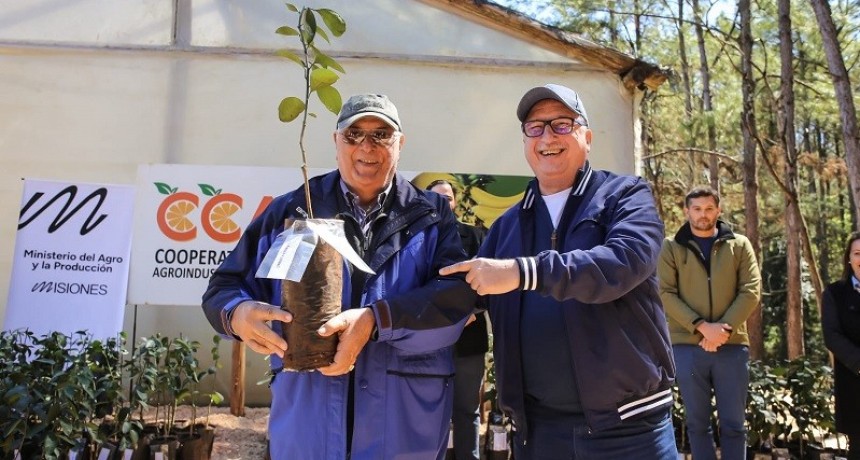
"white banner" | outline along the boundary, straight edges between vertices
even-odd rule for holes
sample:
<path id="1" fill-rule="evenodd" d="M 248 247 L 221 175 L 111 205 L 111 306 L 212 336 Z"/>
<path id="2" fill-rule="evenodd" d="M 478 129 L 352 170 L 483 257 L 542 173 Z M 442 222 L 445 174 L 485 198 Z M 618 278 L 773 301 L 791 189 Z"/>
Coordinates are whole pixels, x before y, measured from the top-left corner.
<path id="1" fill-rule="evenodd" d="M 131 270 L 127 303 L 135 305 L 178 305 L 199 306 L 211 275 L 233 248 L 250 221 L 265 209 L 273 198 L 295 189 L 303 183 L 301 168 L 292 168 L 158 164 L 139 166 L 137 176 Z M 327 173 L 327 169 L 309 168 L 309 177 Z M 405 178 L 412 179 L 417 173 L 400 171 Z"/>
<path id="2" fill-rule="evenodd" d="M 268 206 L 272 198 L 292 190 L 301 185 L 303 180 L 300 168 L 279 168 L 224 166 L 168 165 L 143 165 L 138 168 L 134 226 L 135 240 L 132 249 L 132 263 L 128 300 L 129 304 L 174 305 L 199 305 L 211 275 L 233 248 L 244 230 L 253 218 Z M 313 168 L 309 173 L 312 177 L 327 171 Z"/>
<path id="3" fill-rule="evenodd" d="M 79 330 L 86 330 L 98 339 L 113 337 L 122 330 L 128 276 L 134 192 L 132 186 L 90 184 L 25 180 L 4 326 L 7 330 L 27 328 L 39 335 L 54 331 L 71 334 Z"/>

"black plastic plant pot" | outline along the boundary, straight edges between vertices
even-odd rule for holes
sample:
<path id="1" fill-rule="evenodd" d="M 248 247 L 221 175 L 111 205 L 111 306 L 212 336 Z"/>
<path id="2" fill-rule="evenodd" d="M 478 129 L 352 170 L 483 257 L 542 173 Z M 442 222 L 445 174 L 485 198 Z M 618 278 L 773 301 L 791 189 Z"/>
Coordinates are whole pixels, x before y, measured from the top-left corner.
<path id="1" fill-rule="evenodd" d="M 293 371 L 309 371 L 332 364 L 338 341 L 337 335 L 322 337 L 316 332 L 324 323 L 341 312 L 343 279 L 342 256 L 330 245 L 320 238 L 299 283 L 283 279 L 282 286 L 282 308 L 290 312 L 293 316 L 292 322 L 283 324 L 282 335 L 289 345 L 283 360 L 283 369 Z M 304 225 L 302 220 L 288 220 L 286 225 Z"/>

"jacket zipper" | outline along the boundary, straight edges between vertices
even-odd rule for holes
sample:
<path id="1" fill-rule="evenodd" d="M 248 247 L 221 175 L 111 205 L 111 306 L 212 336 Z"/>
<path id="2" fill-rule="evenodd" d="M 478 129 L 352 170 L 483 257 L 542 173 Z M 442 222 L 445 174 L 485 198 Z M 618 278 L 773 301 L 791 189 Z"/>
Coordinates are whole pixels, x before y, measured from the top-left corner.
<path id="1" fill-rule="evenodd" d="M 686 245 L 695 249 L 700 257 L 700 261 L 705 269 L 706 270 L 707 278 L 709 302 L 709 307 L 708 322 L 713 322 L 713 310 L 712 287 L 711 279 L 710 260 L 708 262 L 708 266 L 705 266 L 705 259 L 704 254 L 699 245 L 691 241 Z M 713 256 L 715 247 L 719 239 L 717 239 L 712 246 L 711 253 L 711 259 Z"/>

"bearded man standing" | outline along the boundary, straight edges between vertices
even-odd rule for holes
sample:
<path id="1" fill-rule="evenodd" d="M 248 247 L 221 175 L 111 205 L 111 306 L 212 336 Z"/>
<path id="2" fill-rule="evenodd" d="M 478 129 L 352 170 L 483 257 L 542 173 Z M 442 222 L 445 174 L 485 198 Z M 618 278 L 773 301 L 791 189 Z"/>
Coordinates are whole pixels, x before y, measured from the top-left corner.
<path id="1" fill-rule="evenodd" d="M 676 378 L 687 413 L 686 421 L 693 457 L 697 460 L 713 460 L 717 459 L 711 427 L 711 391 L 715 394 L 720 434 L 721 458 L 725 460 L 744 460 L 746 453 L 745 410 L 749 378 L 749 340 L 745 322 L 760 301 L 761 278 L 753 247 L 747 238 L 731 231 L 728 225 L 718 219 L 721 213 L 719 193 L 707 187 L 697 187 L 686 194 L 684 209 L 687 220 L 674 237 L 664 240 L 658 266 L 659 292 L 667 314 L 677 370 Z"/>

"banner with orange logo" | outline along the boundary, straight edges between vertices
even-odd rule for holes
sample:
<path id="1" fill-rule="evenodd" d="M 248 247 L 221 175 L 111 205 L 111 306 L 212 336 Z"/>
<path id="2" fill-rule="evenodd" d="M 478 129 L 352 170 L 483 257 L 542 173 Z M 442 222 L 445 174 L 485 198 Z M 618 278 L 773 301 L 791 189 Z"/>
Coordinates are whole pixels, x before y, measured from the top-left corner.
<path id="1" fill-rule="evenodd" d="M 202 295 L 212 274 L 232 249 L 251 220 L 265 209 L 274 197 L 295 189 L 303 182 L 300 168 L 186 165 L 145 165 L 138 168 L 134 221 L 134 236 L 128 298 L 128 304 L 175 305 L 200 305 Z M 498 215 L 521 198 L 528 177 L 400 171 L 401 175 L 423 188 L 436 179 L 445 179 L 453 184 L 458 196 L 458 207 L 455 211 L 462 221 L 489 227 Z M 330 170 L 310 168 L 309 175 L 314 177 Z"/>
<path id="2" fill-rule="evenodd" d="M 132 186 L 72 183 L 32 180 L 25 180 L 19 217 L 9 294 L 4 326 L 7 330 L 27 328 L 39 335 L 55 330 L 70 335 L 79 330 L 86 330 L 96 338 L 103 339 L 116 336 L 122 329 L 129 268 L 134 191 Z"/>
<path id="3" fill-rule="evenodd" d="M 138 168 L 134 223 L 134 242 L 132 248 L 132 263 L 128 295 L 128 304 L 175 305 L 199 305 L 211 275 L 232 249 L 251 220 L 265 209 L 274 197 L 292 190 L 303 184 L 301 170 L 297 168 L 226 166 L 166 165 L 143 165 Z M 310 176 L 322 174 L 328 170 L 310 168 Z"/>

